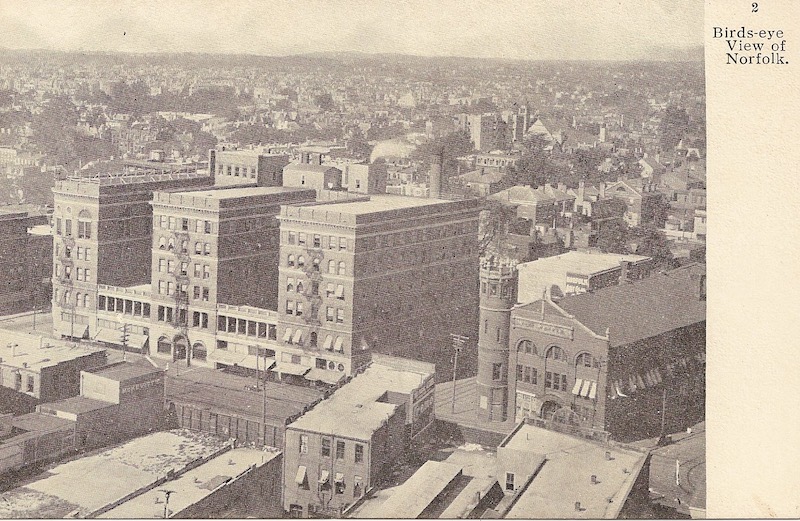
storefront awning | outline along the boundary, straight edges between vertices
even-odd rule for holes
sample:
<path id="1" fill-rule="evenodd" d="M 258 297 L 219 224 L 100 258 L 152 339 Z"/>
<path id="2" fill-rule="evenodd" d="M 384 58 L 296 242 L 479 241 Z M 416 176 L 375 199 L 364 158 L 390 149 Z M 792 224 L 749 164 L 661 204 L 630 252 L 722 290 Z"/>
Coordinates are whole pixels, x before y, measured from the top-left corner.
<path id="1" fill-rule="evenodd" d="M 292 330 L 289 328 L 287 328 L 283 336 L 283 340 L 286 344 L 287 343 L 291 341 L 292 334 Z"/>
<path id="2" fill-rule="evenodd" d="M 123 346 L 122 337 L 123 333 L 121 330 L 109 329 L 100 329 L 94 339 L 95 341 L 107 343 L 116 345 Z M 127 336 L 126 347 L 138 350 L 142 350 L 149 336 L 127 332 Z"/>
<path id="3" fill-rule="evenodd" d="M 588 380 L 584 380 L 583 385 L 580 391 L 580 396 L 587 397 L 589 396 L 590 391 L 591 387 L 594 382 L 592 382 Z"/>
<path id="4" fill-rule="evenodd" d="M 323 344 L 323 349 L 328 350 L 332 348 L 333 339 L 331 335 L 327 335 Z"/>
<path id="5" fill-rule="evenodd" d="M 278 373 L 283 374 L 287 374 L 301 376 L 305 375 L 311 368 L 300 364 L 291 363 L 287 362 L 278 362 L 271 370 Z"/>
<path id="6" fill-rule="evenodd" d="M 252 369 L 261 370 L 269 370 L 276 364 L 275 359 L 267 358 L 265 363 L 264 356 L 258 357 L 255 355 L 247 355 L 238 365 L 248 368 Z"/>
<path id="7" fill-rule="evenodd" d="M 343 298 L 344 294 L 344 290 L 343 285 L 337 285 L 336 288 L 335 292 L 335 296 L 338 298 Z"/>
<path id="8" fill-rule="evenodd" d="M 320 475 L 319 482 L 320 484 L 324 484 L 328 482 L 329 478 L 329 471 L 327 470 L 322 470 Z"/>
<path id="9" fill-rule="evenodd" d="M 577 377 L 574 386 L 572 390 L 572 394 L 576 395 L 580 395 L 580 391 L 583 384 L 583 380 Z"/>
<path id="10" fill-rule="evenodd" d="M 242 361 L 247 357 L 247 355 L 220 349 L 216 349 L 208 353 L 208 361 L 231 365 L 241 365 Z"/>
<path id="11" fill-rule="evenodd" d="M 343 341 L 342 337 L 337 337 L 334 346 L 334 350 L 337 351 L 342 351 L 343 349 Z"/>
<path id="12" fill-rule="evenodd" d="M 345 376 L 343 372 L 334 371 L 316 368 L 312 368 L 305 376 L 306 379 L 310 381 L 319 381 L 334 385 L 340 382 Z"/>
<path id="13" fill-rule="evenodd" d="M 298 469 L 296 476 L 295 481 L 298 485 L 302 485 L 306 480 L 307 476 L 307 471 L 305 466 L 299 466 Z"/>
<path id="14" fill-rule="evenodd" d="M 596 398 L 596 394 L 597 384 L 596 382 L 591 382 L 591 388 L 590 388 L 588 397 L 592 400 Z"/>

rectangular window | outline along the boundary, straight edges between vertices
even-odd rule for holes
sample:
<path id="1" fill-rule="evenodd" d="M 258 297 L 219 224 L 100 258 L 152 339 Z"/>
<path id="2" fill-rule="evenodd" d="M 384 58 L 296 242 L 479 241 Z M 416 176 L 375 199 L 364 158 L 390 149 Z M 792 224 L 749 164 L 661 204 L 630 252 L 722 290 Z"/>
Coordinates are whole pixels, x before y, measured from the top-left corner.
<path id="1" fill-rule="evenodd" d="M 330 457 L 331 455 L 331 442 L 330 438 L 322 438 L 321 442 L 321 456 L 324 457 Z"/>
<path id="2" fill-rule="evenodd" d="M 301 302 L 297 302 L 296 309 L 296 316 L 302 316 L 303 314 L 303 303 Z"/>
<path id="3" fill-rule="evenodd" d="M 200 298 L 200 287 L 198 286 L 194 286 L 193 289 L 193 299 L 195 300 L 199 300 Z"/>
<path id="4" fill-rule="evenodd" d="M 176 221 L 174 216 L 169 216 L 169 221 L 168 219 L 169 225 L 170 226 L 168 226 L 170 230 L 174 230 L 176 225 Z"/>
<path id="5" fill-rule="evenodd" d="M 505 490 L 508 491 L 514 491 L 514 485 L 515 477 L 514 473 L 507 472 L 506 475 L 506 481 Z"/>
<path id="6" fill-rule="evenodd" d="M 296 234 L 297 233 L 289 231 L 291 232 L 288 232 L 288 243 L 289 245 L 293 245 L 296 244 L 297 236 L 296 238 Z"/>
<path id="7" fill-rule="evenodd" d="M 344 310 L 342 309 L 337 309 L 336 312 L 336 318 L 337 316 L 336 322 L 339 323 L 344 323 Z"/>
<path id="8" fill-rule="evenodd" d="M 201 277 L 202 269 L 201 265 L 195 263 L 194 266 L 194 277 L 198 278 Z"/>
<path id="9" fill-rule="evenodd" d="M 26 389 L 27 387 L 27 392 L 34 392 L 34 377 L 30 375 L 28 376 L 27 377 L 27 384 Z"/>
<path id="10" fill-rule="evenodd" d="M 299 232 L 298 237 L 298 244 L 301 245 L 306 245 L 307 239 L 306 233 L 304 232 Z"/>
<path id="11" fill-rule="evenodd" d="M 334 320 L 334 308 L 333 308 L 329 306 L 326 309 L 326 321 L 329 322 L 333 322 Z"/>
<path id="12" fill-rule="evenodd" d="M 531 376 L 530 383 L 535 384 L 537 384 L 537 369 L 535 368 L 531 368 Z"/>
<path id="13" fill-rule="evenodd" d="M 344 460 L 345 456 L 345 442 L 343 441 L 337 441 L 336 446 L 336 459 L 339 460 Z"/>
<path id="14" fill-rule="evenodd" d="M 91 248 L 86 247 L 84 253 L 84 260 L 89 261 L 91 261 Z"/>
<path id="15" fill-rule="evenodd" d="M 166 292 L 166 285 L 165 281 L 160 281 L 162 280 L 158 281 L 158 293 L 161 294 L 165 294 Z"/>
<path id="16" fill-rule="evenodd" d="M 164 322 L 165 320 L 165 307 L 160 305 L 159 305 L 157 310 L 158 312 L 158 318 L 157 316 L 158 321 Z"/>
<path id="17" fill-rule="evenodd" d="M 527 383 L 531 383 L 531 367 L 526 366 L 524 369 L 523 381 Z"/>
<path id="18" fill-rule="evenodd" d="M 181 218 L 181 230 L 184 231 L 188 231 L 189 227 L 189 223 L 188 219 L 184 218 Z"/>
<path id="19" fill-rule="evenodd" d="M 494 363 L 492 367 L 492 376 L 493 380 L 497 381 L 502 379 L 502 363 Z"/>
<path id="20" fill-rule="evenodd" d="M 203 288 L 202 299 L 204 301 L 209 301 L 209 295 L 210 293 L 209 288 L 205 287 Z"/>
<path id="21" fill-rule="evenodd" d="M 192 316 L 192 326 L 195 327 L 199 327 L 200 323 L 200 313 L 195 311 Z"/>
<path id="22" fill-rule="evenodd" d="M 204 243 L 204 250 L 203 255 L 207 256 L 211 255 L 211 245 L 208 243 Z"/>
<path id="23" fill-rule="evenodd" d="M 339 250 L 346 250 L 347 248 L 347 238 L 343 237 L 342 236 L 339 240 Z"/>
<path id="24" fill-rule="evenodd" d="M 204 233 L 208 234 L 212 233 L 212 223 L 209 221 L 204 221 Z"/>
<path id="25" fill-rule="evenodd" d="M 308 452 L 308 436 L 301 433 L 300 437 L 299 452 L 302 454 L 307 454 Z"/>
<path id="26" fill-rule="evenodd" d="M 313 237 L 313 247 L 317 248 L 321 247 L 321 236 L 318 234 L 314 234 Z"/>
<path id="27" fill-rule="evenodd" d="M 143 317 L 150 317 L 150 304 L 146 303 L 143 303 L 142 310 Z"/>
<path id="28" fill-rule="evenodd" d="M 83 260 L 83 248 L 80 246 L 78 246 L 77 249 L 77 259 L 79 260 Z"/>
<path id="29" fill-rule="evenodd" d="M 286 304 L 286 314 L 289 315 L 293 315 L 294 313 L 294 302 L 287 299 Z"/>
<path id="30" fill-rule="evenodd" d="M 329 239 L 329 249 L 335 249 L 337 248 L 337 244 L 338 242 L 337 237 L 333 236 L 330 236 Z"/>
<path id="31" fill-rule="evenodd" d="M 356 443 L 355 445 L 354 460 L 355 463 L 362 463 L 364 460 L 364 446 L 361 444 Z"/>
<path id="32" fill-rule="evenodd" d="M 561 376 L 561 391 L 567 392 L 567 376 L 563 374 Z"/>
<path id="33" fill-rule="evenodd" d="M 546 370 L 545 375 L 545 388 L 551 388 L 552 386 L 552 373 Z"/>
<path id="34" fill-rule="evenodd" d="M 65 220 L 65 234 L 68 236 L 72 236 L 72 222 L 70 219 L 66 219 L 68 220 Z"/>

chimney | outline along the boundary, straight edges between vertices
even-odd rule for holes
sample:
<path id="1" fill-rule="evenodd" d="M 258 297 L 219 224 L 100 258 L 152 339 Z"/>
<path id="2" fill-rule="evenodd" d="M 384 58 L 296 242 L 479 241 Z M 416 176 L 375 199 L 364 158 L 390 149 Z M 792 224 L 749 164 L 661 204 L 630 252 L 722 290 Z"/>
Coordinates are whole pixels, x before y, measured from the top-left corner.
<path id="1" fill-rule="evenodd" d="M 429 176 L 430 198 L 439 198 L 441 194 L 441 186 L 442 156 L 438 154 L 431 156 L 431 164 Z"/>
<path id="2" fill-rule="evenodd" d="M 610 451 L 606 451 L 605 454 L 605 458 L 607 461 L 611 461 L 613 459 Z"/>
<path id="3" fill-rule="evenodd" d="M 594 485 L 598 483 L 597 476 L 595 475 L 591 475 L 590 480 L 591 478 L 591 483 Z"/>
<path id="4" fill-rule="evenodd" d="M 629 270 L 632 263 L 626 260 L 622 260 L 620 264 L 621 269 L 619 281 L 620 286 L 626 282 L 630 282 L 629 277 Z"/>
<path id="5" fill-rule="evenodd" d="M 578 501 L 576 501 L 574 507 L 576 512 L 577 511 L 582 511 L 581 503 Z"/>
<path id="6" fill-rule="evenodd" d="M 585 193 L 585 181 L 581 180 L 579 182 L 577 195 L 577 199 L 580 203 L 584 201 Z"/>
<path id="7" fill-rule="evenodd" d="M 599 199 L 605 199 L 606 193 L 606 186 L 605 182 L 601 182 L 599 186 Z"/>

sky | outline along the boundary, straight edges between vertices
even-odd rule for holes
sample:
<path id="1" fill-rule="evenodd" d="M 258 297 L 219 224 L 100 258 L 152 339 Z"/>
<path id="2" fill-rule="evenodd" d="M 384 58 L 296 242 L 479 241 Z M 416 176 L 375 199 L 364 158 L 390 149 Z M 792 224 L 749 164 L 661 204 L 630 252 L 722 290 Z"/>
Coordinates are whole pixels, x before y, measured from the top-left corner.
<path id="1" fill-rule="evenodd" d="M 104 0 L 1 0 L 0 5 L 0 48 L 81 51 L 230 53 L 278 56 L 318 52 L 354 52 L 544 60 L 613 60 L 646 59 L 656 47 L 677 50 L 703 45 L 703 0 L 493 0 L 282 0 Z"/>

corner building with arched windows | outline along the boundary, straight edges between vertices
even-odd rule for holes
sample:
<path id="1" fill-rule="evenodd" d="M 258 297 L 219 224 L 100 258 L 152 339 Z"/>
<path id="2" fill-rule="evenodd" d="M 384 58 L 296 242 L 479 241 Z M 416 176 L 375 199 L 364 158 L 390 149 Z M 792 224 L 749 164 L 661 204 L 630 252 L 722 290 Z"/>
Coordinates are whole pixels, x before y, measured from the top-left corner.
<path id="1" fill-rule="evenodd" d="M 703 414 L 705 391 L 705 264 L 692 264 L 643 279 L 567 297 L 555 302 L 548 297 L 502 310 L 502 281 L 515 279 L 513 269 L 505 268 L 504 277 L 491 276 L 489 270 L 482 270 L 478 389 L 478 416 L 484 420 L 500 422 L 512 417 L 518 422 L 526 419 L 559 429 L 581 429 L 626 440 L 659 435 L 662 420 L 668 433 L 684 428 Z M 502 336 L 502 326 L 508 323 L 507 350 L 494 345 L 492 327 Z M 503 410 L 501 396 L 507 392 L 507 406 Z M 498 369 L 507 369 L 505 375 L 498 374 Z"/>

